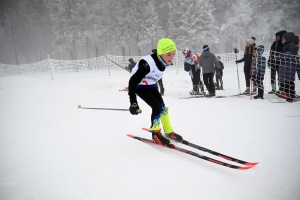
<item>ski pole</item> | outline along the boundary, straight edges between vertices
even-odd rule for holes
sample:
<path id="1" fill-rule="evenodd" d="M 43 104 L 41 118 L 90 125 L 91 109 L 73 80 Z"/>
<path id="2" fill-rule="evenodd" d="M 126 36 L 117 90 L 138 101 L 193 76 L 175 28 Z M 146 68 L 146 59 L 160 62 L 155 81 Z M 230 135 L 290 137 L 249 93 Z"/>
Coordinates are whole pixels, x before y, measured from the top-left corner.
<path id="1" fill-rule="evenodd" d="M 96 107 L 98 108 L 87 107 L 83 107 L 80 105 L 78 105 L 78 108 L 83 109 L 89 109 L 102 110 L 106 110 L 121 111 L 129 111 L 129 109 L 125 109 L 113 108 L 102 108 Z M 142 113 L 142 110 L 140 109 L 139 108 L 137 112 L 139 113 Z"/>
<path id="2" fill-rule="evenodd" d="M 129 72 L 131 72 L 117 63 L 110 59 L 109 59 L 107 54 L 105 54 L 104 57 L 105 58 L 118 66 L 127 71 Z"/>
<path id="3" fill-rule="evenodd" d="M 239 73 L 238 69 L 238 65 L 236 62 L 237 69 L 238 84 L 238 94 L 241 94 L 240 86 Z M 239 50 L 236 48 L 234 48 L 235 58 L 236 56 L 236 60 L 237 62 L 237 53 L 239 53 Z"/>
<path id="4" fill-rule="evenodd" d="M 237 68 L 237 72 L 238 82 L 238 94 L 241 94 L 240 86 L 239 73 L 238 68 L 238 64 L 236 64 Z M 236 61 L 237 59 L 237 54 L 236 56 Z"/>

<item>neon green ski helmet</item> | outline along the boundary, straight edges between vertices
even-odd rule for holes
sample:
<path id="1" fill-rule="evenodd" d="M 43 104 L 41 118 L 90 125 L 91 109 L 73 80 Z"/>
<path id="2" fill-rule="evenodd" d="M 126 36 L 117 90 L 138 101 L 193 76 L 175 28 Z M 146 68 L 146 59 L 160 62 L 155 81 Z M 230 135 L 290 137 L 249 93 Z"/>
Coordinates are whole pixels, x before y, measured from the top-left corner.
<path id="1" fill-rule="evenodd" d="M 176 45 L 171 39 L 167 38 L 163 38 L 159 40 L 157 44 L 157 54 L 160 55 L 168 53 L 174 50 L 176 50 Z"/>

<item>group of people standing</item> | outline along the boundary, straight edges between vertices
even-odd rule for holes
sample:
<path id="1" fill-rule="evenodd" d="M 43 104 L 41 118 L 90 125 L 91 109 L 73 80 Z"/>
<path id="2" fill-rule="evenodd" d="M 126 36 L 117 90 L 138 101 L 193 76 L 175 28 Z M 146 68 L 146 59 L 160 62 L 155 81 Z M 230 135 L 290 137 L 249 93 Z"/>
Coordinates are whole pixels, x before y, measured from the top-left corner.
<path id="1" fill-rule="evenodd" d="M 142 57 L 134 66 L 131 70 L 130 78 L 128 86 L 128 92 L 130 104 L 129 110 L 132 115 L 137 115 L 142 112 L 138 104 L 137 96 L 152 108 L 151 119 L 151 125 L 150 130 L 152 134 L 152 139 L 158 144 L 167 146 L 171 144 L 169 138 L 179 142 L 183 142 L 183 137 L 173 131 L 169 115 L 169 109 L 165 104 L 161 93 L 159 92 L 157 82 L 163 78 L 164 71 L 171 65 L 177 50 L 176 44 L 170 38 L 163 38 L 158 41 L 157 48 L 152 54 Z M 288 83 L 291 90 L 292 84 L 287 80 L 295 79 L 295 71 L 291 71 L 294 75 L 281 73 L 281 70 L 287 67 L 290 67 L 294 64 L 290 62 L 292 56 L 299 60 L 295 55 L 297 54 L 297 47 L 293 44 L 294 34 L 291 32 L 282 34 L 282 38 L 283 49 L 279 57 L 280 63 L 274 62 L 274 54 L 271 53 L 268 61 L 262 55 L 264 51 L 264 46 L 259 44 L 256 48 L 253 38 L 246 40 L 246 44 L 244 58 L 235 62 L 244 62 L 244 69 L 246 84 L 247 88 L 245 92 L 250 92 L 250 78 L 254 80 L 254 87 L 258 87 L 258 93 L 257 98 L 263 98 L 263 81 L 266 63 L 275 64 L 279 65 L 279 79 L 281 87 Z M 203 80 L 209 92 L 206 96 L 215 96 L 215 88 L 213 79 L 216 69 L 221 70 L 220 62 L 214 54 L 209 51 L 209 46 L 204 44 L 201 56 L 197 55 L 195 51 L 185 48 L 183 52 L 187 58 L 192 58 L 189 62 L 190 66 L 189 70 L 193 84 L 193 91 L 200 93 L 199 89 L 203 91 L 201 87 L 200 71 L 201 67 L 203 71 Z M 297 70 L 299 80 L 300 78 L 300 65 L 298 61 Z M 161 134 L 161 123 L 165 134 Z M 219 71 L 220 80 L 222 80 L 221 75 Z"/>
<path id="2" fill-rule="evenodd" d="M 244 55 L 242 59 L 236 61 L 237 64 L 241 62 L 244 62 L 244 72 L 246 84 L 246 90 L 242 93 L 245 94 L 250 94 L 250 81 L 252 78 L 253 84 L 253 88 L 252 93 L 259 93 L 253 98 L 256 99 L 263 99 L 264 90 L 263 83 L 266 66 L 266 58 L 262 55 L 264 52 L 264 45 L 258 45 L 256 48 L 255 40 L 254 36 L 250 39 L 247 39 L 244 51 Z"/>
<path id="3" fill-rule="evenodd" d="M 243 58 L 236 61 L 237 64 L 244 61 L 244 70 L 246 85 L 246 89 L 242 94 L 248 94 L 251 92 L 250 87 L 250 80 L 254 81 L 253 82 L 253 88 L 252 93 L 258 92 L 254 99 L 264 99 L 264 87 L 263 82 L 266 68 L 266 64 L 271 71 L 271 83 L 272 89 L 268 94 L 276 94 L 281 97 L 285 98 L 292 101 L 296 97 L 295 90 L 295 75 L 297 70 L 299 81 L 300 79 L 300 69 L 299 56 L 297 56 L 298 51 L 299 47 L 294 43 L 296 35 L 292 32 L 288 32 L 283 30 L 275 33 L 276 39 L 272 45 L 270 50 L 270 54 L 268 60 L 262 55 L 264 51 L 264 45 L 260 45 L 256 46 L 255 42 L 255 38 L 247 39 Z M 276 91 L 276 72 L 278 78 L 279 86 L 278 91 Z"/>
<path id="4" fill-rule="evenodd" d="M 190 94 L 193 95 L 204 95 L 208 97 L 216 96 L 216 90 L 223 90 L 223 83 L 222 79 L 224 66 L 222 62 L 220 57 L 216 57 L 213 53 L 210 52 L 210 48 L 207 44 L 203 46 L 203 51 L 200 55 L 195 52 L 195 50 L 190 50 L 186 47 L 181 51 L 185 56 L 184 69 L 188 72 L 191 77 L 193 88 Z M 208 94 L 204 93 L 204 83 L 208 91 Z M 203 83 L 201 80 L 201 70 L 202 68 L 203 77 Z M 215 85 L 214 78 L 216 74 L 216 83 Z"/>

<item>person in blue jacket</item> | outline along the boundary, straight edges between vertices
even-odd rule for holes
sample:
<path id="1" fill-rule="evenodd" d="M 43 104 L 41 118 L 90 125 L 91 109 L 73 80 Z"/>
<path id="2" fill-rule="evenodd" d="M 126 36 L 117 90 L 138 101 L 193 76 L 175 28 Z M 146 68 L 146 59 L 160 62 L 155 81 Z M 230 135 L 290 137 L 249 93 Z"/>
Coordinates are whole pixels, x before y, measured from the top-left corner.
<path id="1" fill-rule="evenodd" d="M 258 88 L 258 94 L 252 98 L 256 99 L 263 99 L 264 97 L 264 86 L 263 82 L 265 73 L 266 65 L 266 58 L 263 56 L 262 55 L 264 51 L 264 46 L 262 45 L 260 45 L 254 48 L 253 69 L 252 77 L 253 79 L 253 86 L 257 88 Z"/>

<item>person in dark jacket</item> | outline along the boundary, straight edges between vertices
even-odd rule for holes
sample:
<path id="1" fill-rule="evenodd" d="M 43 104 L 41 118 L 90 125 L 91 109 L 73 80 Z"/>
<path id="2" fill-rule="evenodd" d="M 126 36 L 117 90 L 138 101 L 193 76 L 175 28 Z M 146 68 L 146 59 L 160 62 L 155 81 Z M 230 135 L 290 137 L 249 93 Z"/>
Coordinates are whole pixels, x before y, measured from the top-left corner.
<path id="1" fill-rule="evenodd" d="M 252 79 L 253 77 L 254 84 L 253 82 L 254 87 L 258 88 L 258 94 L 252 98 L 256 99 L 263 99 L 264 97 L 264 87 L 263 83 L 266 66 L 266 58 L 263 56 L 262 55 L 264 52 L 264 46 L 262 45 L 258 45 L 260 46 L 255 47 L 254 55 L 253 72 Z"/>
<path id="2" fill-rule="evenodd" d="M 159 87 L 161 96 L 164 96 L 164 92 L 165 90 L 163 85 L 163 81 L 161 78 L 157 83 Z M 152 54 L 156 54 L 157 53 L 157 49 L 153 49 L 151 50 Z"/>
<path id="3" fill-rule="evenodd" d="M 294 42 L 295 46 L 296 44 L 297 49 L 296 54 L 298 54 L 299 50 L 299 36 L 295 35 Z"/>
<path id="4" fill-rule="evenodd" d="M 252 55 L 255 44 L 253 39 L 247 39 L 246 42 L 246 44 L 244 52 L 244 57 L 241 59 L 236 61 L 236 63 L 244 62 L 244 70 L 246 85 L 246 90 L 242 93 L 245 94 L 249 94 L 250 92 L 250 80 L 251 76 L 252 58 L 253 55 Z"/>
<path id="5" fill-rule="evenodd" d="M 151 126 L 152 138 L 157 144 L 169 146 L 170 142 L 166 137 L 175 140 L 179 142 L 183 141 L 183 137 L 173 132 L 173 128 L 171 124 L 168 109 L 165 104 L 164 101 L 157 88 L 157 81 L 161 79 L 163 76 L 165 69 L 169 67 L 171 64 L 176 52 L 176 45 L 171 39 L 167 38 L 163 38 L 158 41 L 157 46 L 157 52 L 154 54 L 148 55 L 141 58 L 136 65 L 132 70 L 128 88 L 130 89 L 128 93 L 130 102 L 129 110 L 132 115 L 136 115 L 141 113 L 137 100 L 137 95 L 147 104 L 151 107 L 152 111 L 151 118 Z M 161 122 L 166 136 L 165 138 L 162 134 L 161 131 Z"/>
<path id="6" fill-rule="evenodd" d="M 205 85 L 209 93 L 204 95 L 207 97 L 210 97 L 215 96 L 215 86 L 213 80 L 214 76 L 215 68 L 220 69 L 220 68 L 219 64 L 215 55 L 209 51 L 210 49 L 211 48 L 207 45 L 204 45 L 203 47 L 203 51 L 200 57 L 200 67 L 202 67 L 203 79 Z"/>
<path id="7" fill-rule="evenodd" d="M 275 34 L 276 38 L 276 39 L 271 46 L 270 52 L 269 54 L 269 58 L 267 64 L 269 69 L 270 67 L 271 71 L 271 84 L 272 90 L 268 93 L 271 94 L 275 94 L 276 92 L 276 72 L 278 77 L 279 73 L 279 69 L 280 61 L 279 57 L 280 51 L 281 53 L 283 49 L 282 38 L 283 34 L 287 33 L 287 31 L 283 30 L 281 31 L 280 31 Z M 279 89 L 278 94 L 280 90 L 281 89 Z M 280 83 L 277 84 L 280 85 Z"/>
<path id="8" fill-rule="evenodd" d="M 286 33 L 282 36 L 283 50 L 281 54 L 280 55 L 280 59 L 279 76 L 279 80 L 281 85 L 282 91 L 282 93 L 276 94 L 279 96 L 287 99 L 293 101 L 294 98 L 296 98 L 295 85 L 295 75 L 297 71 L 299 81 L 300 79 L 300 71 L 299 56 L 296 54 L 297 50 L 297 46 L 293 43 L 294 39 L 295 36 L 293 32 L 289 32 L 287 33 Z"/>
<path id="9" fill-rule="evenodd" d="M 222 76 L 223 78 L 223 72 L 224 66 L 222 62 L 221 61 L 221 57 L 219 56 L 217 56 L 218 64 L 219 62 L 220 69 L 215 68 L 216 84 L 217 85 L 216 90 L 223 90 L 223 81 Z"/>
<path id="10" fill-rule="evenodd" d="M 127 68 L 129 71 L 130 73 L 136 64 L 136 62 L 134 62 L 133 58 L 129 58 L 128 62 L 129 60 L 129 63 Z"/>

